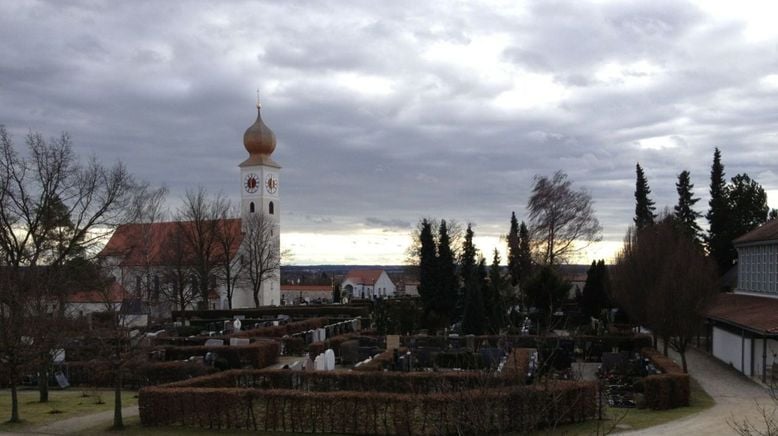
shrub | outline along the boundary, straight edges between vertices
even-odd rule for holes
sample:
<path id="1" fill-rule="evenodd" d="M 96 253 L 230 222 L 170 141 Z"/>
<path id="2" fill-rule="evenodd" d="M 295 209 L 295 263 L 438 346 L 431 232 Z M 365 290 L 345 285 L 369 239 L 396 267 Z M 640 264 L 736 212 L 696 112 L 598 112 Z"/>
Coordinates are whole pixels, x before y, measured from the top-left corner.
<path id="1" fill-rule="evenodd" d="M 650 348 L 642 348 L 641 355 L 651 360 L 654 365 L 663 372 L 663 374 L 651 375 L 644 378 L 643 383 L 647 407 L 656 410 L 672 409 L 678 407 L 688 406 L 690 399 L 690 382 L 688 374 L 683 373 L 683 369 L 670 359 L 654 349 Z"/>

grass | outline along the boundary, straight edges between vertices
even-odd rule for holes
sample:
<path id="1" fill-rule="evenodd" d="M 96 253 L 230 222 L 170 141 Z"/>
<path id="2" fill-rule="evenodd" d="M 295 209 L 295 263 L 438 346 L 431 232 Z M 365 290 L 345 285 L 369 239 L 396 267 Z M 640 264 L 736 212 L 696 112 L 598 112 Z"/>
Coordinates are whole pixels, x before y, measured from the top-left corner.
<path id="1" fill-rule="evenodd" d="M 235 436 L 246 436 L 250 435 L 255 436 L 301 436 L 305 433 L 276 432 L 260 432 L 249 430 L 235 430 L 237 429 L 214 430 L 176 426 L 158 427 L 141 427 L 139 417 L 133 417 L 124 420 L 125 428 L 119 431 L 111 430 L 109 424 L 104 424 L 85 431 L 78 432 L 80 436 L 114 435 L 119 436 L 173 436 L 177 435 L 194 436 L 228 435 Z M 334 434 L 330 434 L 330 436 L 339 436 Z M 310 435 L 309 432 L 304 435 Z"/>
<path id="2" fill-rule="evenodd" d="M 713 406 L 715 402 L 701 387 L 694 378 L 691 378 L 690 406 L 668 410 L 656 411 L 648 409 L 627 409 L 607 408 L 606 413 L 607 418 L 603 422 L 589 421 L 583 423 L 561 426 L 550 434 L 563 435 L 581 435 L 604 434 L 608 429 L 612 432 L 617 431 L 637 430 L 655 426 L 686 417 L 703 411 Z"/>
<path id="3" fill-rule="evenodd" d="M 113 410 L 113 390 L 82 390 L 78 388 L 70 388 L 66 390 L 58 390 L 50 389 L 49 394 L 49 400 L 46 404 L 38 402 L 38 390 L 19 390 L 19 413 L 22 421 L 18 423 L 11 423 L 7 422 L 11 414 L 11 393 L 9 389 L 0 390 L 0 431 L 9 431 L 42 425 L 78 416 Z M 124 407 L 138 404 L 135 391 L 124 391 L 121 402 Z"/>

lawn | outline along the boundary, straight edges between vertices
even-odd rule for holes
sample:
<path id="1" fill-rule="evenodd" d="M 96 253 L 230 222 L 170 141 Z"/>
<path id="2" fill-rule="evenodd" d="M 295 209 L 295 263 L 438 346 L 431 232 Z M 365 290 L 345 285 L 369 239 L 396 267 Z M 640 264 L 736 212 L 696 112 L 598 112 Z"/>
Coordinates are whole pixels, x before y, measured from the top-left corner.
<path id="1" fill-rule="evenodd" d="M 45 403 L 38 402 L 38 390 L 25 390 L 19 391 L 19 411 L 22 422 L 18 423 L 8 423 L 11 413 L 11 392 L 7 389 L 0 390 L 0 431 L 12 431 L 24 428 L 37 426 L 69 418 L 106 411 L 113 410 L 113 391 L 72 388 L 65 390 L 49 390 L 49 402 Z M 138 404 L 135 391 L 124 391 L 121 404 L 125 407 Z"/>
<path id="2" fill-rule="evenodd" d="M 608 408 L 606 412 L 607 419 L 601 422 L 593 421 L 577 424 L 562 426 L 549 434 L 564 435 L 585 435 L 613 433 L 613 432 L 642 429 L 662 424 L 701 412 L 713 406 L 715 402 L 700 386 L 692 377 L 691 386 L 690 406 L 668 410 L 656 411 L 645 409 L 626 409 Z M 544 435 L 550 432 L 543 432 Z"/>

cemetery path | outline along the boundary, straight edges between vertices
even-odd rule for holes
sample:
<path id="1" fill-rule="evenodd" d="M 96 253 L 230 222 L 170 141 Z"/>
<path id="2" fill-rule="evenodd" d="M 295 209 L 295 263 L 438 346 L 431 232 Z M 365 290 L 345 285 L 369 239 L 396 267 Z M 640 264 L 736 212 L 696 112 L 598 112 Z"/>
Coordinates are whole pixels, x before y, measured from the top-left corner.
<path id="1" fill-rule="evenodd" d="M 111 410 L 93 414 L 74 417 L 50 423 L 45 425 L 22 430 L 12 433 L 8 433 L 0 432 L 0 436 L 21 435 L 63 435 L 78 434 L 86 430 L 105 424 L 106 428 L 110 426 L 113 420 L 114 411 Z M 124 419 L 137 416 L 139 412 L 137 405 L 123 408 L 122 413 Z"/>
<path id="2" fill-rule="evenodd" d="M 730 425 L 731 422 L 741 422 L 746 419 L 753 424 L 758 425 L 764 422 L 757 404 L 766 406 L 770 411 L 778 407 L 778 403 L 774 403 L 770 397 L 768 390 L 704 352 L 692 349 L 687 354 L 689 373 L 716 402 L 714 406 L 698 414 L 657 426 L 638 431 L 622 433 L 632 435 L 677 435 L 682 434 L 729 435 L 736 434 Z M 671 357 L 680 363 L 680 356 L 671 351 Z"/>

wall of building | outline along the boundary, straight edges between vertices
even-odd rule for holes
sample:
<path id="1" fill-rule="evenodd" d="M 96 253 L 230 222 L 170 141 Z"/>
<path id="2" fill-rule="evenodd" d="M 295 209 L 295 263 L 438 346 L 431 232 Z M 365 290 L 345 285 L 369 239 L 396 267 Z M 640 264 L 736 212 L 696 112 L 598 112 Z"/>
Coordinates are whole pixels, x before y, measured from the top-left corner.
<path id="1" fill-rule="evenodd" d="M 738 247 L 738 284 L 737 289 L 738 291 L 778 296 L 778 244 L 773 243 Z"/>

